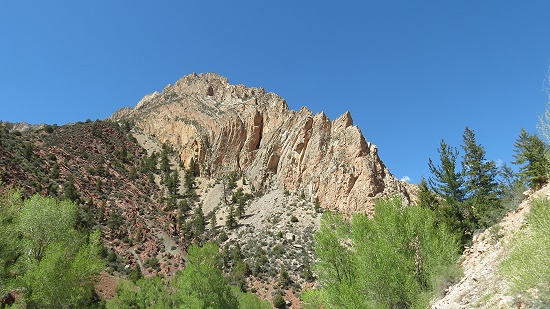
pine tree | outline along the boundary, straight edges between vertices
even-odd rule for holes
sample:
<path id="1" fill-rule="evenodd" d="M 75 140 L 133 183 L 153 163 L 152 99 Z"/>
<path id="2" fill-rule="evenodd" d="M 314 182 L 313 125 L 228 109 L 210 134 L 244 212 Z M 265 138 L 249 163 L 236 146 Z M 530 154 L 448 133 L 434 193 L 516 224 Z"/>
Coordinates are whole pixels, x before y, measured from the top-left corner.
<path id="1" fill-rule="evenodd" d="M 205 229 L 205 217 L 201 205 L 199 205 L 195 210 L 193 221 L 193 227 L 195 235 L 199 235 L 203 233 Z"/>
<path id="2" fill-rule="evenodd" d="M 236 226 L 237 223 L 235 217 L 234 210 L 233 206 L 230 206 L 226 220 L 226 227 L 230 229 L 231 229 Z"/>
<path id="3" fill-rule="evenodd" d="M 186 171 L 185 169 L 184 181 L 184 185 L 186 190 L 185 195 L 190 198 L 194 198 L 196 196 L 195 189 L 196 182 L 195 181 L 195 176 L 193 170 L 189 169 L 187 169 Z"/>
<path id="4" fill-rule="evenodd" d="M 499 199 L 500 193 L 500 187 L 497 181 L 498 171 L 497 167 L 494 161 L 490 161 L 485 158 L 485 152 L 484 147 L 476 143 L 475 135 L 474 131 L 466 127 L 463 136 L 463 143 L 462 147 L 464 151 L 462 165 L 463 169 L 462 173 L 465 178 L 464 187 L 467 194 L 466 201 L 471 211 L 470 218 L 466 218 L 472 223 L 472 229 L 483 228 L 489 226 L 495 215 L 499 212 L 501 207 Z"/>
<path id="5" fill-rule="evenodd" d="M 210 217 L 210 225 L 212 230 L 215 230 L 217 226 L 217 220 L 215 211 L 212 211 Z"/>
<path id="6" fill-rule="evenodd" d="M 446 144 L 442 138 L 439 150 L 441 166 L 436 166 L 430 158 L 429 161 L 429 168 L 434 177 L 429 177 L 429 185 L 434 192 L 444 197 L 447 202 L 461 202 L 464 200 L 465 196 L 463 188 L 464 182 L 463 176 L 460 172 L 456 172 L 456 161 L 458 154 L 457 149 Z"/>
<path id="7" fill-rule="evenodd" d="M 164 173 L 169 172 L 170 168 L 170 166 L 168 156 L 168 146 L 164 145 L 163 145 L 161 154 L 160 163 L 160 167 L 161 171 L 166 172 Z"/>
<path id="8" fill-rule="evenodd" d="M 544 142 L 536 135 L 528 133 L 525 129 L 522 129 L 520 134 L 515 143 L 514 156 L 515 160 L 513 164 L 521 165 L 518 175 L 520 178 L 528 183 L 531 188 L 538 189 L 548 182 L 548 175 L 550 163 L 548 157 L 548 148 Z"/>
<path id="9" fill-rule="evenodd" d="M 468 220 L 466 220 L 470 215 L 470 210 L 465 202 L 466 197 L 466 193 L 464 189 L 464 178 L 462 173 L 456 171 L 456 163 L 458 155 L 458 150 L 454 147 L 448 146 L 442 138 L 440 144 L 440 148 L 437 150 L 440 155 L 440 165 L 435 165 L 430 158 L 428 165 L 433 176 L 428 179 L 428 185 L 421 186 L 421 198 L 420 202 L 428 205 L 432 205 L 431 209 L 435 211 L 438 217 L 438 222 L 446 225 L 454 232 L 458 234 L 463 245 L 470 241 L 472 228 Z M 440 203 L 436 203 L 437 198 L 430 196 L 429 188 L 437 195 L 441 196 L 443 199 Z"/>

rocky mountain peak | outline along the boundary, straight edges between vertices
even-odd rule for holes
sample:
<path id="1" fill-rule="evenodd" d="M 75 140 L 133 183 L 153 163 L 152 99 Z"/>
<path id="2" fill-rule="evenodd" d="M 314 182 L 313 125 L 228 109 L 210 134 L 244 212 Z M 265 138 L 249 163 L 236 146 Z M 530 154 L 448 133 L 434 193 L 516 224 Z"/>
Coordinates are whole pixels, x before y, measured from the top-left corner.
<path id="1" fill-rule="evenodd" d="M 299 192 L 313 200 L 318 200 L 322 207 L 345 212 L 371 211 L 376 198 L 398 194 L 408 203 L 410 197 L 406 185 L 395 178 L 379 158 L 376 146 L 366 141 L 360 130 L 354 125 L 349 110 L 332 122 L 324 113 L 315 115 L 304 106 L 297 112 L 289 109 L 284 99 L 273 93 L 268 93 L 262 88 L 249 88 L 243 85 L 231 85 L 226 77 L 213 73 L 187 75 L 172 85 L 167 85 L 161 93 L 156 92 L 145 96 L 134 108 L 123 108 L 109 118 L 115 120 L 130 119 L 143 131 L 158 138 L 162 142 L 172 144 L 187 167 L 192 162 L 197 163 L 197 169 L 203 176 L 216 177 L 235 171 L 243 173 L 256 189 L 275 188 Z"/>

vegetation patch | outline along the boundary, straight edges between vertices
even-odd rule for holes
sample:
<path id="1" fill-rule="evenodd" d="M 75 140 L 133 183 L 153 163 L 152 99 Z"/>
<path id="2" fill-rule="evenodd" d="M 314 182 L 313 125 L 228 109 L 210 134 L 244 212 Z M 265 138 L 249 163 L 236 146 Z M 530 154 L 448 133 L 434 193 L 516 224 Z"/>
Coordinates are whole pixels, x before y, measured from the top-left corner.
<path id="1" fill-rule="evenodd" d="M 510 255 L 502 263 L 500 269 L 501 274 L 512 283 L 512 289 L 511 291 L 513 295 L 523 295 L 516 301 L 527 304 L 533 308 L 546 308 L 550 307 L 550 266 L 550 232 L 549 228 L 550 224 L 550 201 L 543 199 L 538 199 L 533 201 L 530 212 L 527 216 L 527 223 L 526 228 L 519 233 L 511 243 L 510 247 L 511 251 Z"/>

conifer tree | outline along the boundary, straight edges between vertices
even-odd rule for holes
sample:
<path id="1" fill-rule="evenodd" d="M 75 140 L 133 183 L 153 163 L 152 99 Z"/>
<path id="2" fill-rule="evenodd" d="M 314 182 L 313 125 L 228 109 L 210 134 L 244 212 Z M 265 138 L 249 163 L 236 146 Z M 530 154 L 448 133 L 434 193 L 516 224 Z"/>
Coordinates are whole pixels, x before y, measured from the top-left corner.
<path id="1" fill-rule="evenodd" d="M 79 196 L 76 188 L 74 185 L 74 179 L 72 175 L 70 174 L 67 178 L 67 183 L 65 184 L 64 191 L 64 198 L 70 201 L 74 202 L 78 204 L 79 202 Z"/>
<path id="2" fill-rule="evenodd" d="M 195 234 L 196 235 L 200 235 L 205 229 L 205 217 L 201 205 L 199 205 L 195 210 L 193 221 L 193 227 Z"/>
<path id="3" fill-rule="evenodd" d="M 170 168 L 170 166 L 168 156 L 168 146 L 167 146 L 164 144 L 162 148 L 161 156 L 160 161 L 160 167 L 161 171 L 166 172 L 164 173 L 169 172 Z"/>
<path id="4" fill-rule="evenodd" d="M 514 156 L 515 160 L 513 164 L 521 165 L 517 175 L 531 187 L 537 189 L 548 182 L 548 175 L 550 163 L 548 157 L 548 148 L 544 142 L 536 135 L 528 133 L 525 129 L 522 129 L 520 134 L 515 143 Z"/>
<path id="5" fill-rule="evenodd" d="M 438 151 L 440 158 L 441 165 L 435 165 L 430 158 L 428 163 L 430 171 L 433 175 L 433 178 L 429 178 L 429 183 L 432 190 L 436 193 L 444 197 L 447 202 L 463 202 L 465 194 L 463 189 L 464 181 L 462 174 L 456 171 L 456 161 L 458 154 L 458 150 L 454 147 L 448 146 L 442 138 Z"/>
<path id="6" fill-rule="evenodd" d="M 231 229 L 236 226 L 236 222 L 234 210 L 233 206 L 230 206 L 226 220 L 226 227 L 230 229 Z"/>
<path id="7" fill-rule="evenodd" d="M 500 186 L 497 180 L 498 170 L 495 162 L 486 159 L 484 147 L 476 142 L 474 131 L 466 127 L 463 136 L 463 143 L 462 147 L 464 151 L 462 165 L 463 169 L 462 173 L 465 178 L 464 188 L 467 193 L 466 200 L 469 209 L 471 209 L 471 213 L 468 219 L 473 225 L 471 229 L 484 228 L 489 226 L 493 217 L 499 212 L 501 207 L 499 199 L 500 193 Z"/>

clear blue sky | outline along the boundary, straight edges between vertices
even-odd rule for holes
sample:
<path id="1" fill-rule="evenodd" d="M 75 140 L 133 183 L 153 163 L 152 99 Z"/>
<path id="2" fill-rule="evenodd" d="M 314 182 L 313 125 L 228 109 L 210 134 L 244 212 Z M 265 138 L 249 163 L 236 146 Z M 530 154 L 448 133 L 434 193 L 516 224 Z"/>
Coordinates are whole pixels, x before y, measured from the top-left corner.
<path id="1" fill-rule="evenodd" d="M 488 160 L 512 161 L 513 144 L 522 127 L 534 133 L 538 115 L 543 113 L 547 97 L 544 91 L 544 83 L 550 63 L 550 1 L 544 1 L 180 1 L 21 1 L 0 1 L 0 121 L 60 124 L 105 118 L 121 107 L 135 105 L 145 94 L 162 90 L 165 85 L 193 72 L 216 72 L 227 77 L 230 82 L 265 88 L 285 98 L 292 109 L 299 109 L 303 104 L 315 112 L 325 111 L 331 120 L 348 110 L 368 140 L 378 145 L 381 158 L 397 178 L 408 176 L 414 184 L 424 175 L 428 176 L 427 158 L 437 158 L 436 150 L 442 137 L 450 144 L 459 147 L 463 130 L 467 125 L 475 131 L 478 142 L 486 147 Z"/>

